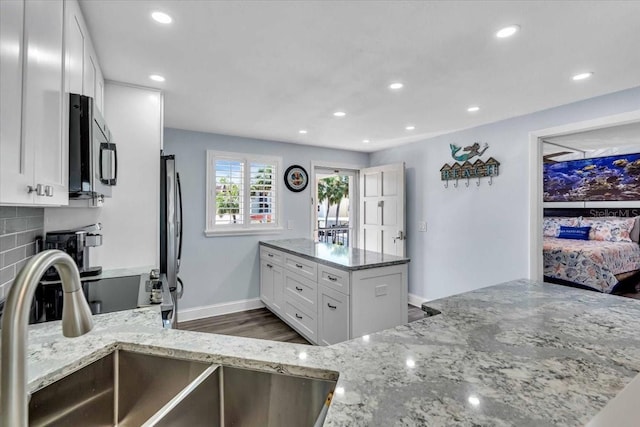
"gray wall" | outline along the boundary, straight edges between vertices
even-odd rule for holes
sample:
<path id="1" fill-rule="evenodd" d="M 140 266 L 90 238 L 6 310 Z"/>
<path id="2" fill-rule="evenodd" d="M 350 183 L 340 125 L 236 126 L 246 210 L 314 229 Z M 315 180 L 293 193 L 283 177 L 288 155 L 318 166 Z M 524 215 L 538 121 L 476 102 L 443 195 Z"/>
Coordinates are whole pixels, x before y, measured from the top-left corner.
<path id="1" fill-rule="evenodd" d="M 509 280 L 528 276 L 529 248 L 529 150 L 529 132 L 640 109 L 640 87 L 627 90 L 462 131 L 375 153 L 370 158 L 371 166 L 404 161 L 407 168 L 407 215 L 408 255 L 411 259 L 409 281 L 410 293 L 429 300 L 443 297 Z M 458 188 L 443 188 L 439 171 L 444 164 L 452 162 L 449 143 L 465 146 L 477 141 L 491 145 L 482 159 L 492 156 L 501 162 L 500 173 L 491 187 L 484 178 L 479 188 L 472 179 L 469 188 L 460 180 Z M 417 232 L 418 221 L 427 221 L 427 233 Z"/>
<path id="2" fill-rule="evenodd" d="M 283 196 L 284 228 L 287 228 L 288 221 L 293 220 L 293 229 L 274 235 L 259 235 L 224 237 L 204 237 L 205 211 L 206 149 L 278 156 L 283 158 L 283 169 L 295 163 L 302 166 L 310 172 L 310 161 L 334 161 L 339 164 L 368 165 L 368 154 L 246 138 L 165 128 L 164 149 L 166 154 L 175 154 L 183 190 L 184 218 L 184 245 L 180 276 L 185 284 L 185 292 L 180 306 L 181 310 L 259 297 L 259 269 L 258 240 L 304 237 L 311 236 L 310 211 L 311 184 L 301 193 L 292 193 L 283 186 Z"/>
<path id="3" fill-rule="evenodd" d="M 39 208 L 0 206 L 0 300 L 4 299 L 17 273 L 35 252 L 35 236 L 43 236 L 44 208 Z"/>

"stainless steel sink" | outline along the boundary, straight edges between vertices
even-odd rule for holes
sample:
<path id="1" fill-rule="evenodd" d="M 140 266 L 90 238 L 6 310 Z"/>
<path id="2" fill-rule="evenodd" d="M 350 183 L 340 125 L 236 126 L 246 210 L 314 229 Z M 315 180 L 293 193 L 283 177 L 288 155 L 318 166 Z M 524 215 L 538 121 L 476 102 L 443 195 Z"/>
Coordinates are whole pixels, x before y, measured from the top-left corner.
<path id="1" fill-rule="evenodd" d="M 335 388 L 335 381 L 321 380 L 230 367 L 119 350 L 34 393 L 29 406 L 29 424 L 35 426 L 198 426 L 313 426 L 328 394 Z"/>

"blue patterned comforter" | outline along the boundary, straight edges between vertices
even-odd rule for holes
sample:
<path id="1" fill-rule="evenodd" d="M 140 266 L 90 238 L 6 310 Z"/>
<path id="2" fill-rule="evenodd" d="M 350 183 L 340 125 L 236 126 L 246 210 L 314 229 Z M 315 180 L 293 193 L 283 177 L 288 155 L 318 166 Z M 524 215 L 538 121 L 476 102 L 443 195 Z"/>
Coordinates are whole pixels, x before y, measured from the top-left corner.
<path id="1" fill-rule="evenodd" d="M 634 242 L 611 242 L 592 240 L 574 240 L 551 237 L 544 237 L 543 250 L 544 275 L 552 278 L 561 279 L 586 286 L 608 294 L 618 282 L 616 275 L 633 271 L 640 270 L 640 246 Z"/>

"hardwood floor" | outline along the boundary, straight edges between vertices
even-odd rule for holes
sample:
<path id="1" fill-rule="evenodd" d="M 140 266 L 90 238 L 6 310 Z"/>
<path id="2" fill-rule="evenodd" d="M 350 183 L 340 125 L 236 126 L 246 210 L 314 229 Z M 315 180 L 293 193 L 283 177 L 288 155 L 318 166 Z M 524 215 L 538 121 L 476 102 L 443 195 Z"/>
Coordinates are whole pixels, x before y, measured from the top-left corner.
<path id="1" fill-rule="evenodd" d="M 178 329 L 192 331 L 236 336 L 304 344 L 310 344 L 308 341 L 267 309 L 262 308 L 252 310 L 178 323 Z M 420 308 L 408 305 L 409 323 L 424 318 L 424 314 Z"/>

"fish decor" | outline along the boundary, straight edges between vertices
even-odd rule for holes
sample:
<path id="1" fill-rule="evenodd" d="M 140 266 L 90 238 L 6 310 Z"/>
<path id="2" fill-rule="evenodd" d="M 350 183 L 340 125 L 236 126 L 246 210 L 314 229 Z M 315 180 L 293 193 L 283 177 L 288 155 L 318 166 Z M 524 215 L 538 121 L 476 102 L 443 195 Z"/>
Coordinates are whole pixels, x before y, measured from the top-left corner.
<path id="1" fill-rule="evenodd" d="M 640 200 L 640 153 L 627 154 L 543 164 L 543 201 L 548 202 L 591 201 L 635 201 Z"/>
<path id="2" fill-rule="evenodd" d="M 489 186 L 493 183 L 492 178 L 499 175 L 499 169 L 500 163 L 491 156 L 486 162 L 478 158 L 472 164 L 470 160 L 475 157 L 479 157 L 483 155 L 490 146 L 486 143 L 481 146 L 479 142 L 475 142 L 471 145 L 463 148 L 450 143 L 451 154 L 452 158 L 457 161 L 452 164 L 445 164 L 440 170 L 442 181 L 446 181 L 445 188 L 448 188 L 448 180 L 456 180 L 454 187 L 457 187 L 459 179 L 466 179 L 466 185 L 468 188 L 470 179 L 477 179 L 476 185 L 480 186 L 480 178 L 490 177 Z"/>

